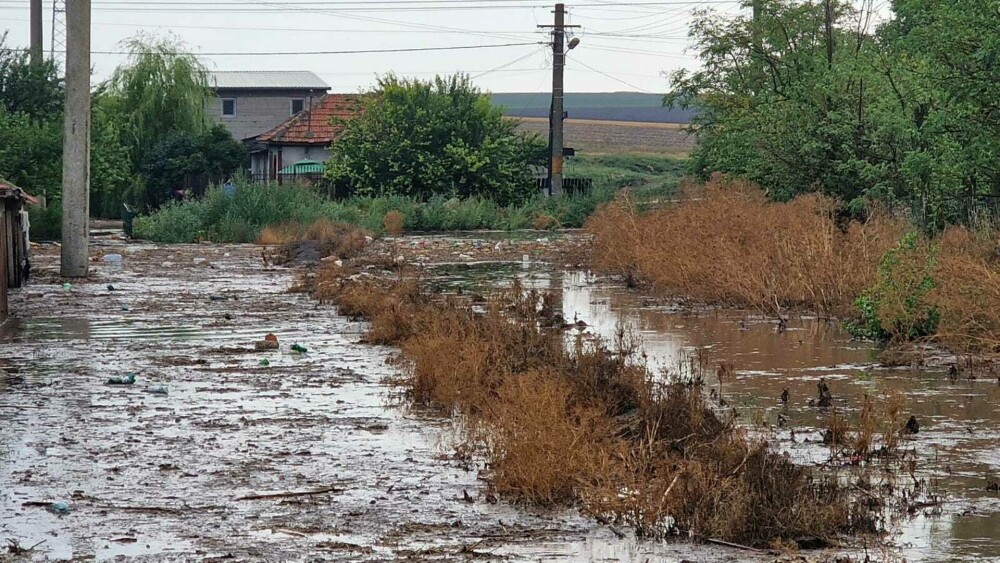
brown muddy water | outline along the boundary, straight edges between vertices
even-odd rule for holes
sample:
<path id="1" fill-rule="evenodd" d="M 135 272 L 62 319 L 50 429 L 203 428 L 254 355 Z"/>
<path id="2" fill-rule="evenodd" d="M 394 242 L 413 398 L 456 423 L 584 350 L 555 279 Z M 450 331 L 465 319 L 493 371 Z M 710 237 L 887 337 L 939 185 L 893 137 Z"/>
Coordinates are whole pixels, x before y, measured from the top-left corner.
<path id="1" fill-rule="evenodd" d="M 819 379 L 826 379 L 833 393 L 835 407 L 845 417 L 859 409 L 865 395 L 875 396 L 895 392 L 905 396 L 905 417 L 916 416 L 921 431 L 901 446 L 916 460 L 913 475 L 894 476 L 898 484 L 922 482 L 927 500 L 941 501 L 939 506 L 923 508 L 890 524 L 892 550 L 868 553 L 876 560 L 937 561 L 1000 561 L 1000 493 L 987 489 L 1000 476 L 1000 379 L 995 372 L 981 370 L 950 379 L 947 369 L 890 369 L 879 366 L 873 344 L 853 340 L 840 325 L 807 317 L 792 319 L 783 333 L 774 324 L 738 311 L 693 311 L 675 304 L 666 306 L 613 283 L 582 272 L 554 270 L 530 263 L 501 265 L 509 279 L 518 278 L 527 287 L 560 292 L 564 317 L 589 324 L 585 331 L 612 340 L 620 326 L 639 336 L 652 368 L 675 374 L 690 374 L 692 362 L 713 370 L 721 361 L 735 366 L 735 378 L 721 382 L 721 397 L 739 411 L 741 419 L 752 428 L 763 429 L 777 447 L 804 464 L 824 464 L 831 459 L 830 449 L 821 442 L 831 410 L 807 406 L 809 399 L 816 398 Z M 489 285 L 493 266 L 440 266 L 442 285 Z M 783 407 L 779 399 L 784 389 L 789 390 L 789 404 Z M 709 376 L 707 384 L 720 390 L 718 378 Z M 786 422 L 778 426 L 779 414 Z"/>
<path id="2" fill-rule="evenodd" d="M 456 429 L 448 422 L 405 409 L 382 380 L 394 374 L 391 349 L 358 344 L 363 328 L 299 294 L 288 293 L 296 271 L 264 265 L 259 247 L 208 245 L 158 247 L 109 241 L 97 245 L 94 255 L 123 254 L 122 266 L 96 261 L 92 278 L 65 288 L 57 276 L 58 249 L 44 246 L 36 251 L 36 279 L 12 301 L 19 318 L 0 331 L 0 543 L 8 538 L 35 549 L 26 560 L 309 560 L 718 561 L 775 560 L 770 556 L 708 546 L 626 540 L 570 510 L 546 511 L 486 502 L 476 466 L 454 455 Z M 589 332 L 610 336 L 620 323 L 641 335 L 651 360 L 673 370 L 695 357 L 706 363 L 726 361 L 737 367 L 736 378 L 722 383 L 722 394 L 754 428 L 787 415 L 789 428 L 772 430 L 774 441 L 804 463 L 822 463 L 830 453 L 818 440 L 825 414 L 805 405 L 821 376 L 828 380 L 840 409 L 856 408 L 863 394 L 894 388 L 908 396 L 907 409 L 920 420 L 921 432 L 906 444 L 920 460 L 914 475 L 945 500 L 938 515 L 919 512 L 894 524 L 896 548 L 887 556 L 915 561 L 1000 560 L 1000 502 L 986 480 L 1000 472 L 996 376 L 950 382 L 945 372 L 878 369 L 869 346 L 851 341 L 838 327 L 811 319 L 792 320 L 786 333 L 737 313 L 692 313 L 655 305 L 617 285 L 529 260 L 524 262 L 427 267 L 439 284 L 488 287 L 515 278 L 561 293 L 565 317 L 586 320 Z M 282 346 L 278 352 L 255 352 L 254 343 L 271 331 Z M 134 386 L 109 386 L 107 378 L 137 373 Z M 777 402 L 783 388 L 792 396 L 786 413 Z M 53 513 L 53 502 L 66 502 L 69 513 Z M 293 342 L 309 348 L 305 355 L 289 352 Z M 154 384 L 167 387 L 167 395 L 146 392 Z"/>

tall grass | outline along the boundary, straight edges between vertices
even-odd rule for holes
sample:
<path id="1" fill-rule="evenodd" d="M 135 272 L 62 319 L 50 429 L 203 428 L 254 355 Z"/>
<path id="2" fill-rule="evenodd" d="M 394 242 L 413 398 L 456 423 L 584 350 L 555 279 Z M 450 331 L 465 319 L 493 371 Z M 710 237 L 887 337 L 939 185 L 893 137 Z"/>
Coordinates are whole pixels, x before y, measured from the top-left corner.
<path id="1" fill-rule="evenodd" d="M 716 179 L 703 186 L 690 187 L 681 202 L 641 213 L 633 199 L 626 195 L 605 206 L 586 223 L 595 237 L 594 260 L 598 269 L 646 282 L 663 291 L 679 296 L 732 306 L 753 308 L 766 315 L 781 317 L 791 308 L 807 309 L 830 316 L 853 316 L 853 300 L 874 282 L 877 264 L 884 252 L 895 244 L 907 227 L 902 222 L 878 216 L 864 222 L 837 223 L 834 201 L 817 195 L 804 196 L 787 203 L 770 202 L 759 188 L 741 181 Z"/>
<path id="2" fill-rule="evenodd" d="M 667 157 L 616 155 L 579 157 L 568 165 L 569 176 L 594 178 L 594 189 L 585 195 L 551 198 L 540 195 L 518 205 L 502 206 L 487 198 L 458 199 L 445 195 L 436 195 L 425 201 L 400 196 L 360 197 L 336 201 L 325 199 L 313 188 L 297 185 L 276 186 L 256 185 L 239 186 L 234 196 L 229 197 L 217 189 L 210 190 L 203 199 L 168 204 L 150 216 L 137 218 L 135 222 L 136 237 L 167 243 L 180 243 L 207 240 L 219 242 L 250 242 L 256 240 L 264 227 L 286 223 L 308 224 L 319 219 L 355 225 L 376 233 L 384 232 L 386 215 L 393 213 L 395 223 L 401 220 L 406 231 L 508 230 L 581 227 L 600 204 L 611 201 L 621 187 L 632 187 L 644 197 L 650 198 L 673 194 L 685 169 L 683 161 Z"/>

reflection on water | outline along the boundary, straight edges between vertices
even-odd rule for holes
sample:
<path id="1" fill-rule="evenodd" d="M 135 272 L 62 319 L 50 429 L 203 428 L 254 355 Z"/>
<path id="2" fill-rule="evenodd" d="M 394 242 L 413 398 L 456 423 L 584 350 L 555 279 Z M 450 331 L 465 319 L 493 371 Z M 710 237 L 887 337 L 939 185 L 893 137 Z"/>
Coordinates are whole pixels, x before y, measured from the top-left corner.
<path id="1" fill-rule="evenodd" d="M 824 428 L 827 414 L 806 405 L 816 395 L 819 378 L 827 379 L 839 410 L 848 413 L 856 410 L 866 395 L 895 391 L 907 397 L 905 416 L 914 415 L 922 425 L 919 435 L 904 445 L 918 453 L 918 476 L 927 480 L 932 493 L 947 499 L 941 516 L 918 515 L 899 524 L 897 540 L 907 561 L 1000 560 L 1000 495 L 986 490 L 987 478 L 1000 475 L 1000 387 L 994 379 L 950 381 L 941 370 L 884 369 L 876 366 L 873 345 L 854 341 L 839 325 L 810 318 L 790 319 L 785 332 L 777 332 L 775 324 L 733 311 L 686 312 L 674 307 L 648 306 L 642 297 L 624 288 L 599 281 L 582 272 L 550 272 L 535 264 L 456 265 L 439 272 L 442 285 L 486 292 L 489 285 L 507 285 L 511 279 L 519 279 L 526 287 L 559 291 L 565 319 L 586 321 L 588 332 L 611 340 L 620 325 L 639 336 L 652 365 L 675 373 L 693 360 L 704 363 L 712 374 L 717 363 L 731 363 L 737 371 L 733 381 L 722 381 L 722 393 L 729 403 L 737 406 L 743 420 L 762 420 L 775 427 L 779 411 L 796 432 L 778 431 L 781 447 L 803 461 L 823 462 L 830 454 L 819 442 L 819 429 Z M 789 390 L 790 404 L 783 408 L 778 400 L 784 388 Z M 719 382 L 710 377 L 707 384 L 717 387 Z"/>

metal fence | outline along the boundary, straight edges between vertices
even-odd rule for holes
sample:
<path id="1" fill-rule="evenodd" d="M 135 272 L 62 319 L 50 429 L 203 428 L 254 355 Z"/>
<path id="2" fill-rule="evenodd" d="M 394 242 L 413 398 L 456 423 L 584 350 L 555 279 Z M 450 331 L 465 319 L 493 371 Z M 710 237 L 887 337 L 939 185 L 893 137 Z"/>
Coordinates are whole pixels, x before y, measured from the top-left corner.
<path id="1" fill-rule="evenodd" d="M 563 190 L 565 194 L 570 196 L 579 195 L 587 195 L 593 188 L 593 180 L 589 178 L 563 178 Z M 540 193 L 551 195 L 550 182 L 549 178 L 536 178 L 536 187 Z"/>
<path id="2" fill-rule="evenodd" d="M 261 184 L 275 184 L 279 185 L 288 184 L 314 184 L 323 178 L 323 173 L 315 173 L 295 174 L 288 174 L 278 175 L 274 179 L 268 174 L 249 174 L 248 179 L 250 183 Z"/>
<path id="3" fill-rule="evenodd" d="M 1000 227 L 1000 195 L 969 194 L 952 197 L 928 199 L 916 202 L 912 208 L 911 214 L 925 230 L 931 231 L 940 229 L 949 224 L 959 224 L 978 229 L 987 229 Z"/>

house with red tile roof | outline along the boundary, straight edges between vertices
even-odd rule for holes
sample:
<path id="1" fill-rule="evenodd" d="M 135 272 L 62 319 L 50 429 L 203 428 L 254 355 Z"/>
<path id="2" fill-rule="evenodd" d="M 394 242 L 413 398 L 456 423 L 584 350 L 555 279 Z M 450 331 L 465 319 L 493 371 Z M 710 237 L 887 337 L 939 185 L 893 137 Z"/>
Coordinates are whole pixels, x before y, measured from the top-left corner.
<path id="1" fill-rule="evenodd" d="M 313 101 L 311 107 L 307 107 L 284 122 L 250 141 L 252 177 L 257 181 L 280 182 L 287 177 L 321 173 L 322 169 L 320 165 L 330 157 L 330 146 L 342 128 L 336 121 L 355 117 L 360 110 L 360 101 L 356 95 L 346 94 L 328 94 Z"/>
<path id="2" fill-rule="evenodd" d="M 330 88 L 320 77 L 309 71 L 277 71 L 259 70 L 255 71 L 221 71 L 209 73 L 208 82 L 214 93 L 206 106 L 206 112 L 212 121 L 222 125 L 239 141 L 250 139 L 270 130 L 306 108 L 313 102 L 329 92 Z"/>

